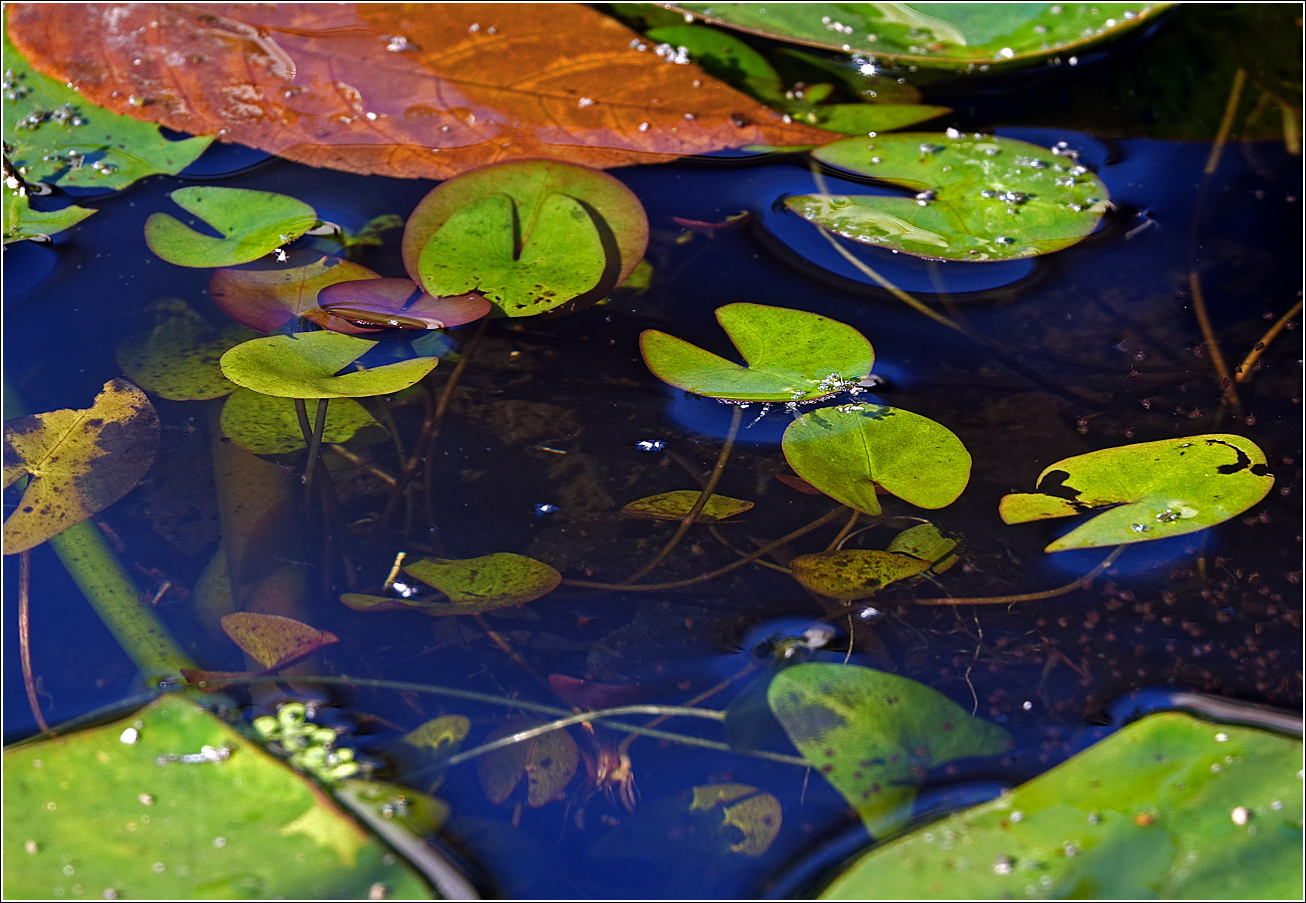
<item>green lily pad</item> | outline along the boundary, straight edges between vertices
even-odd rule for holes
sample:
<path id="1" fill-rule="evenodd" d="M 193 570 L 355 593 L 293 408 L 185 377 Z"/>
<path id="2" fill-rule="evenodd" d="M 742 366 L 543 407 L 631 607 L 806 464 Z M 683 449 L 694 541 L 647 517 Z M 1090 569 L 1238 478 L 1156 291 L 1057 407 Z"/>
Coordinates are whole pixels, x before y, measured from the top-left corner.
<path id="1" fill-rule="evenodd" d="M 1302 885 L 1302 741 L 1247 728 L 1210 724 L 1181 713 L 1161 713 L 1137 721 L 1043 775 L 990 802 L 966 810 L 875 849 L 858 860 L 820 895 L 826 899 L 1008 899 L 1018 897 L 1112 899 L 1298 899 Z"/>
<path id="2" fill-rule="evenodd" d="M 367 898 L 370 887 L 383 886 L 392 898 L 430 897 L 430 891 L 407 862 L 359 827 L 317 787 L 191 701 L 169 695 L 131 717 L 97 728 L 4 751 L 4 893 L 7 898 L 99 897 L 112 898 Z"/>
<path id="3" fill-rule="evenodd" d="M 933 509 L 945 507 L 955 501 L 968 483 L 972 459 L 962 443 L 949 429 L 925 417 L 900 409 L 868 404 L 854 404 L 816 410 L 798 418 L 786 429 L 781 443 L 784 455 L 797 474 L 819 490 L 844 504 L 871 515 L 882 513 L 875 486 L 919 507 Z"/>
<path id="4" fill-rule="evenodd" d="M 273 455 L 297 451 L 306 447 L 294 403 L 291 399 L 266 395 L 246 389 L 238 389 L 225 401 L 221 414 L 221 424 L 224 435 L 241 448 L 254 454 Z M 365 442 L 383 440 L 386 434 L 384 427 L 360 404 L 352 398 L 340 398 L 329 404 L 322 441 L 327 444 L 344 443 L 356 439 Z"/>
<path id="5" fill-rule="evenodd" d="M 832 551 L 801 555 L 793 559 L 790 565 L 794 578 L 807 589 L 822 595 L 846 601 L 851 601 L 871 597 L 888 584 L 928 571 L 930 563 L 905 554 L 886 551 L 854 549 Z"/>
<path id="6" fill-rule="evenodd" d="M 336 374 L 376 345 L 374 341 L 329 331 L 291 335 L 275 335 L 251 340 L 235 347 L 221 357 L 223 375 L 238 385 L 266 395 L 289 398 L 324 398 L 365 397 L 399 392 L 417 383 L 438 364 L 439 358 L 421 357 L 382 366 Z"/>
<path id="7" fill-rule="evenodd" d="M 116 359 L 125 374 L 148 392 L 168 400 L 185 401 L 219 398 L 236 390 L 237 386 L 223 376 L 218 360 L 226 351 L 253 336 L 249 329 L 233 324 L 222 330 L 213 329 L 185 300 L 167 299 L 153 305 L 154 325 L 151 331 L 130 336 L 117 350 Z"/>
<path id="8" fill-rule="evenodd" d="M 11 419 L 4 423 L 3 477 L 6 489 L 24 476 L 31 477 L 19 503 L 3 524 L 4 555 L 19 553 L 40 544 L 113 504 L 133 489 L 152 465 L 160 434 L 159 418 L 144 392 L 124 379 L 107 381 L 89 409 L 61 410 Z"/>
<path id="9" fill-rule="evenodd" d="M 739 365 L 659 330 L 646 330 L 640 334 L 640 346 L 646 365 L 657 378 L 687 392 L 725 400 L 753 402 L 809 401 L 827 397 L 856 385 L 870 373 L 875 355 L 871 344 L 854 328 L 819 315 L 797 310 L 747 303 L 734 303 L 716 309 L 716 317 L 747 364 Z"/>
<path id="10" fill-rule="evenodd" d="M 805 195 L 786 198 L 785 203 L 793 212 L 841 236 L 925 258 L 964 261 L 1008 260 L 1051 253 L 1074 244 L 1093 232 L 1109 204 L 1106 186 L 1076 160 L 1015 139 L 960 134 L 951 130 L 947 135 L 914 132 L 843 140 L 815 150 L 812 154 L 823 163 L 912 190 L 916 197 L 877 195 Z"/>
<path id="11" fill-rule="evenodd" d="M 907 678 L 858 666 L 810 662 L 786 668 L 775 675 L 768 689 L 769 706 L 796 747 L 854 807 L 872 835 L 878 837 L 900 826 L 910 814 L 910 806 L 927 771 L 957 758 L 996 755 L 1011 747 L 1010 735 L 999 727 L 972 716 L 943 695 Z"/>
<path id="12" fill-rule="evenodd" d="M 14 241 L 44 237 L 67 229 L 93 214 L 95 210 L 71 205 L 55 211 L 35 211 L 30 206 L 26 187 L 16 179 L 6 176 L 3 183 L 3 243 L 7 244 Z"/>
<path id="13" fill-rule="evenodd" d="M 547 594 L 557 587 L 561 581 L 560 573 L 545 563 L 514 553 L 494 553 L 481 557 L 461 560 L 441 559 L 422 559 L 404 567 L 405 573 L 437 589 L 449 598 L 449 604 L 426 603 L 422 609 L 433 615 L 479 613 L 528 602 Z"/>
<path id="14" fill-rule="evenodd" d="M 49 182 L 65 187 L 121 189 L 148 175 L 177 173 L 196 160 L 214 139 L 210 135 L 174 141 L 165 138 L 157 125 L 115 114 L 93 105 L 67 85 L 34 71 L 5 35 L 3 41 L 4 96 L 3 125 L 7 152 L 21 175 L 29 181 Z"/>
<path id="15" fill-rule="evenodd" d="M 488 800 L 497 805 L 505 803 L 524 776 L 527 781 L 527 806 L 539 808 L 563 796 L 563 791 L 575 775 L 579 762 L 579 749 L 567 730 L 554 730 L 530 739 L 487 752 L 477 759 L 477 772 Z M 509 720 L 487 736 L 486 741 L 491 742 L 540 725 L 540 721 L 518 716 Z"/>
<path id="16" fill-rule="evenodd" d="M 220 238 L 195 231 L 168 214 L 154 213 L 145 223 L 145 240 L 151 251 L 164 260 L 179 266 L 199 268 L 231 266 L 255 260 L 300 237 L 317 223 L 317 214 L 310 205 L 288 196 L 270 192 L 210 186 L 192 186 L 174 191 L 169 196 L 178 206 L 205 222 L 221 234 Z"/>
<path id="17" fill-rule="evenodd" d="M 879 133 L 891 131 L 924 122 L 950 112 L 951 108 L 933 105 L 913 104 L 829 104 L 815 107 L 809 111 L 792 114 L 794 118 L 841 134 L 864 136 L 872 132 Z"/>
<path id="18" fill-rule="evenodd" d="M 905 530 L 897 535 L 887 546 L 885 550 L 912 556 L 928 563 L 933 573 L 940 573 L 952 566 L 959 560 L 954 551 L 958 543 L 942 535 L 935 525 L 928 523 L 923 523 Z"/>
<path id="19" fill-rule="evenodd" d="M 414 280 L 422 283 L 420 259 L 428 243 L 459 209 L 498 193 L 510 197 L 518 219 L 517 252 L 526 239 L 527 225 L 538 217 L 536 207 L 551 194 L 560 194 L 578 200 L 594 217 L 594 224 L 605 246 L 615 248 L 613 259 L 606 262 L 602 277 L 594 290 L 602 297 L 630 276 L 646 251 L 649 231 L 647 217 L 636 195 L 619 180 L 603 171 L 557 161 L 532 160 L 492 164 L 443 182 L 423 198 L 408 219 L 401 246 L 405 269 Z M 424 288 L 433 294 L 460 294 L 438 292 L 428 285 Z"/>
<path id="20" fill-rule="evenodd" d="M 593 219 L 579 200 L 555 192 L 541 199 L 528 219 L 508 194 L 495 193 L 469 203 L 452 214 L 423 248 L 418 263 L 419 281 L 430 294 L 442 296 L 479 292 L 503 315 L 511 317 L 536 315 L 578 298 L 598 285 L 607 266 L 607 255 Z"/>
<path id="21" fill-rule="evenodd" d="M 217 269 L 210 280 L 209 293 L 220 309 L 236 321 L 262 333 L 270 333 L 303 317 L 333 331 L 354 334 L 366 331 L 339 317 L 333 317 L 319 307 L 319 294 L 328 287 L 344 282 L 377 280 L 379 275 L 367 268 L 344 259 L 305 251 L 289 253 L 285 262 L 262 261 L 251 267 Z"/>
<path id="22" fill-rule="evenodd" d="M 1259 502 L 1269 491 L 1275 479 L 1267 472 L 1265 454 L 1251 440 L 1231 434 L 1208 434 L 1104 449 L 1061 460 L 1040 473 L 1036 493 L 1007 494 L 1000 502 L 999 511 L 1003 521 L 1009 524 L 1074 515 L 1105 507 L 1104 511 L 1047 546 L 1045 551 L 1100 547 L 1165 538 L 1195 532 L 1228 520 Z"/>
<path id="23" fill-rule="evenodd" d="M 674 3 L 674 7 L 714 23 L 779 40 L 838 51 L 863 53 L 889 63 L 950 70 L 1005 68 L 1029 64 L 1057 55 L 1069 55 L 1135 27 L 1172 4 L 1116 3 L 1074 4 L 1021 3 L 768 3 Z"/>
<path id="24" fill-rule="evenodd" d="M 622 513 L 641 518 L 681 521 L 688 515 L 701 493 L 694 490 L 679 490 L 654 495 L 629 503 L 622 508 Z M 754 507 L 753 502 L 712 494 L 696 518 L 696 522 L 716 522 L 747 511 Z"/>

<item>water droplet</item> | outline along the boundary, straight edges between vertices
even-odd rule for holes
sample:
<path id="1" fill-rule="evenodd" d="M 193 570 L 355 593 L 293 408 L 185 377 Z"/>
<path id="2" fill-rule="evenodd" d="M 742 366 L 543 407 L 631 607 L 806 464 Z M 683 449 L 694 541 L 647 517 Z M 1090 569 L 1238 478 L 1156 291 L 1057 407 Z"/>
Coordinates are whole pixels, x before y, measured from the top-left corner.
<path id="1" fill-rule="evenodd" d="M 1130 527 L 1131 531 L 1138 533 L 1150 532 L 1152 528 L 1150 525 L 1142 524 L 1131 524 Z"/>
<path id="2" fill-rule="evenodd" d="M 995 860 L 993 867 L 993 872 L 998 875 L 1011 875 L 1013 867 L 1013 861 L 1010 857 L 1003 855 L 999 855 Z"/>
<path id="3" fill-rule="evenodd" d="M 1235 825 L 1242 826 L 1247 824 L 1251 817 L 1251 812 L 1246 808 L 1242 806 L 1237 806 L 1231 812 L 1231 819 Z"/>
<path id="4" fill-rule="evenodd" d="M 665 441 L 661 440 L 652 440 L 646 439 L 635 443 L 636 447 L 642 451 L 649 452 L 661 451 L 666 445 Z"/>

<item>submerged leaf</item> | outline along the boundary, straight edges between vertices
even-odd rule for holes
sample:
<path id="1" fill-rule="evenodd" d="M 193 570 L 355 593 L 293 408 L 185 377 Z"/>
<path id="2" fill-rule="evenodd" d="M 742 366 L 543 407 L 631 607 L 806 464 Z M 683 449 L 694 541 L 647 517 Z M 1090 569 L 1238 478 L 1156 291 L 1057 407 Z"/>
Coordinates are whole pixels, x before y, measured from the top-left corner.
<path id="1" fill-rule="evenodd" d="M 285 266 L 263 260 L 250 267 L 217 269 L 210 280 L 209 293 L 219 308 L 238 322 L 263 333 L 271 333 L 301 317 L 308 319 L 332 331 L 353 334 L 373 331 L 355 325 L 345 318 L 333 316 L 319 308 L 319 296 L 330 286 L 351 281 L 374 281 L 381 278 L 372 270 L 344 259 L 305 251 L 289 253 Z"/>
<path id="2" fill-rule="evenodd" d="M 168 196 L 180 207 L 203 221 L 221 234 L 220 238 L 195 231 L 167 213 L 153 213 L 145 223 L 145 242 L 157 256 L 174 265 L 197 268 L 224 267 L 253 261 L 298 238 L 317 223 L 317 214 L 310 205 L 289 196 L 269 192 L 213 186 L 192 186 L 174 191 Z"/>
<path id="3" fill-rule="evenodd" d="M 223 376 L 218 360 L 226 351 L 253 336 L 248 330 L 234 323 L 221 331 L 214 329 L 182 299 L 168 299 L 153 306 L 155 321 L 151 332 L 132 335 L 118 348 L 116 359 L 125 374 L 148 392 L 169 400 L 183 401 L 219 398 L 236 390 L 237 386 Z"/>
<path id="4" fill-rule="evenodd" d="M 322 631 L 288 617 L 256 612 L 234 612 L 219 619 L 222 629 L 242 650 L 261 665 L 270 670 L 285 666 L 327 645 L 339 642 L 339 637 L 327 631 Z"/>
<path id="5" fill-rule="evenodd" d="M 747 364 L 742 366 L 682 340 L 657 330 L 646 330 L 640 334 L 640 347 L 646 364 L 656 377 L 687 392 L 725 400 L 775 402 L 815 400 L 844 391 L 869 375 L 874 361 L 872 345 L 854 328 L 814 313 L 748 303 L 735 303 L 716 309 L 716 317 Z"/>
<path id="6" fill-rule="evenodd" d="M 786 459 L 800 477 L 838 501 L 867 514 L 878 515 L 882 510 L 876 495 L 876 486 L 920 508 L 942 508 L 954 502 L 969 482 L 971 459 L 964 445 L 951 431 L 928 418 L 900 409 L 868 404 L 854 404 L 816 410 L 798 418 L 786 430 L 781 443 Z"/>
<path id="7" fill-rule="evenodd" d="M 293 399 L 261 394 L 248 389 L 237 388 L 222 406 L 221 419 L 222 433 L 238 446 L 253 454 L 272 455 L 294 452 L 306 447 Z M 384 428 L 364 407 L 352 398 L 339 398 L 329 404 L 321 442 L 328 444 L 348 442 L 357 438 L 363 441 L 382 441 L 386 434 Z"/>
<path id="8" fill-rule="evenodd" d="M 1045 547 L 1047 552 L 1139 542 L 1195 532 L 1230 519 L 1259 502 L 1269 491 L 1275 479 L 1267 470 L 1264 452 L 1251 440 L 1231 434 L 1208 434 L 1098 450 L 1059 461 L 1040 473 L 1037 492 L 1005 495 L 999 504 L 1000 516 L 1008 524 L 1074 515 L 1102 508 L 1107 509 Z"/>
<path id="9" fill-rule="evenodd" d="M 159 421 L 155 410 L 142 390 L 123 379 L 107 381 L 90 409 L 52 411 L 5 421 L 4 484 L 6 488 L 25 475 L 32 476 L 16 509 L 3 524 L 4 555 L 28 550 L 99 512 L 127 494 L 150 469 L 159 440 Z"/>
<path id="10" fill-rule="evenodd" d="M 908 555 L 887 551 L 854 549 L 832 551 L 801 555 L 793 559 L 790 565 L 794 578 L 807 589 L 822 595 L 846 601 L 851 601 L 870 597 L 890 583 L 922 573 L 929 569 L 929 563 Z"/>
<path id="11" fill-rule="evenodd" d="M 478 613 L 529 602 L 550 592 L 561 583 L 561 574 L 549 565 L 531 558 L 513 553 L 494 553 L 489 555 L 463 560 L 439 559 L 422 559 L 404 567 L 405 572 L 444 593 L 450 600 L 449 604 L 427 603 L 421 607 L 430 614 L 463 614 Z"/>
<path id="12" fill-rule="evenodd" d="M 528 780 L 527 806 L 539 808 L 560 797 L 576 773 L 579 763 L 579 750 L 567 730 L 553 730 L 541 735 L 485 753 L 477 759 L 477 772 L 488 800 L 497 805 L 506 802 L 523 777 Z M 540 725 L 538 720 L 518 717 L 511 719 L 491 733 L 485 740 L 491 742 Z"/>
<path id="13" fill-rule="evenodd" d="M 288 398 L 353 398 L 396 393 L 418 382 L 438 364 L 438 358 L 417 358 L 377 367 L 336 374 L 375 346 L 377 342 L 330 331 L 271 336 L 251 340 L 233 348 L 221 357 L 222 372 L 235 384 L 262 394 Z"/>
<path id="14" fill-rule="evenodd" d="M 725 783 L 693 787 L 690 812 L 702 811 L 709 812 L 720 810 L 721 820 L 718 831 L 725 835 L 732 827 L 742 834 L 742 840 L 726 842 L 731 852 L 751 857 L 759 857 L 765 854 L 778 834 L 782 823 L 782 810 L 779 800 L 773 795 L 746 784 Z"/>
<path id="15" fill-rule="evenodd" d="M 877 838 L 899 827 L 909 815 L 911 804 L 928 770 L 960 757 L 995 755 L 1010 747 L 1010 737 L 1002 728 L 973 717 L 942 694 L 907 678 L 857 666 L 809 662 L 786 668 L 774 676 L 767 693 L 771 709 L 803 756 L 816 767 L 858 812 L 870 833 Z"/>
<path id="16" fill-rule="evenodd" d="M 940 573 L 955 564 L 958 558 L 954 551 L 957 545 L 956 541 L 944 537 L 935 525 L 928 523 L 923 523 L 900 532 L 886 547 L 887 551 L 909 555 L 926 562 L 933 573 Z"/>
<path id="17" fill-rule="evenodd" d="M 687 516 L 701 494 L 695 490 L 678 490 L 647 497 L 630 503 L 623 507 L 622 513 L 630 516 L 649 519 L 682 520 Z M 755 506 L 752 502 L 712 494 L 696 518 L 696 522 L 716 522 L 750 510 Z"/>

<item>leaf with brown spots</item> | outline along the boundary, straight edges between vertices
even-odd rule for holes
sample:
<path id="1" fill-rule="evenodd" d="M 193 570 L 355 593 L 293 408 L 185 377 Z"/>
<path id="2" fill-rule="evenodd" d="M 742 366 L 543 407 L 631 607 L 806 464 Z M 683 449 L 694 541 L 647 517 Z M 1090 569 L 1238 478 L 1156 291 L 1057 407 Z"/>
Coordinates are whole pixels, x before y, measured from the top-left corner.
<path id="1" fill-rule="evenodd" d="M 4 554 L 13 554 L 33 548 L 118 501 L 137 484 L 152 465 L 160 433 L 158 416 L 144 392 L 126 380 L 115 379 L 107 382 L 89 410 L 62 410 L 16 418 L 5 423 L 3 471 L 6 489 L 24 476 L 31 477 L 19 504 L 3 525 Z"/>
<path id="2" fill-rule="evenodd" d="M 329 632 L 319 630 L 292 618 L 256 612 L 236 612 L 223 616 L 220 621 L 223 631 L 249 656 L 270 671 L 288 665 L 326 645 L 338 642 L 340 638 Z"/>
<path id="3" fill-rule="evenodd" d="M 496 161 L 531 158 L 563 159 L 601 168 L 660 161 L 751 145 L 813 145 L 832 140 L 832 133 L 785 119 L 696 67 L 663 59 L 651 43 L 612 19 L 579 4 L 212 4 L 198 5 L 83 3 L 71 14 L 67 5 L 27 3 L 8 7 L 9 36 L 37 70 L 74 86 L 92 104 L 191 134 L 215 134 L 223 141 L 248 145 L 309 165 L 397 177 L 441 179 Z"/>
<path id="4" fill-rule="evenodd" d="M 576 773 L 579 763 L 579 751 L 575 742 L 566 730 L 554 730 L 543 734 L 489 751 L 478 759 L 477 771 L 487 798 L 496 805 L 506 802 L 523 777 L 527 778 L 527 806 L 539 808 L 560 797 Z M 486 737 L 487 742 L 504 739 L 518 733 L 540 726 L 541 722 L 529 718 L 520 717 L 510 719 Z"/>

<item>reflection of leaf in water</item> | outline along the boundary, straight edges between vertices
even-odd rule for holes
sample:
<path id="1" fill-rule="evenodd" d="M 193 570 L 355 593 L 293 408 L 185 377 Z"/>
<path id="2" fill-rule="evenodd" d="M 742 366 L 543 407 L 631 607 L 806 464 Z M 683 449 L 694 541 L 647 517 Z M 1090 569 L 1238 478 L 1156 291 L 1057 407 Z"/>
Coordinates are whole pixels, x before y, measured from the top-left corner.
<path id="1" fill-rule="evenodd" d="M 575 774 L 579 764 L 579 750 L 567 730 L 555 730 L 542 735 L 483 754 L 477 761 L 477 771 L 487 798 L 496 805 L 506 802 L 523 777 L 528 780 L 527 804 L 533 808 L 538 808 L 561 796 Z M 537 726 L 543 722 L 525 718 L 513 718 L 494 731 L 485 740 L 491 742 Z"/>

